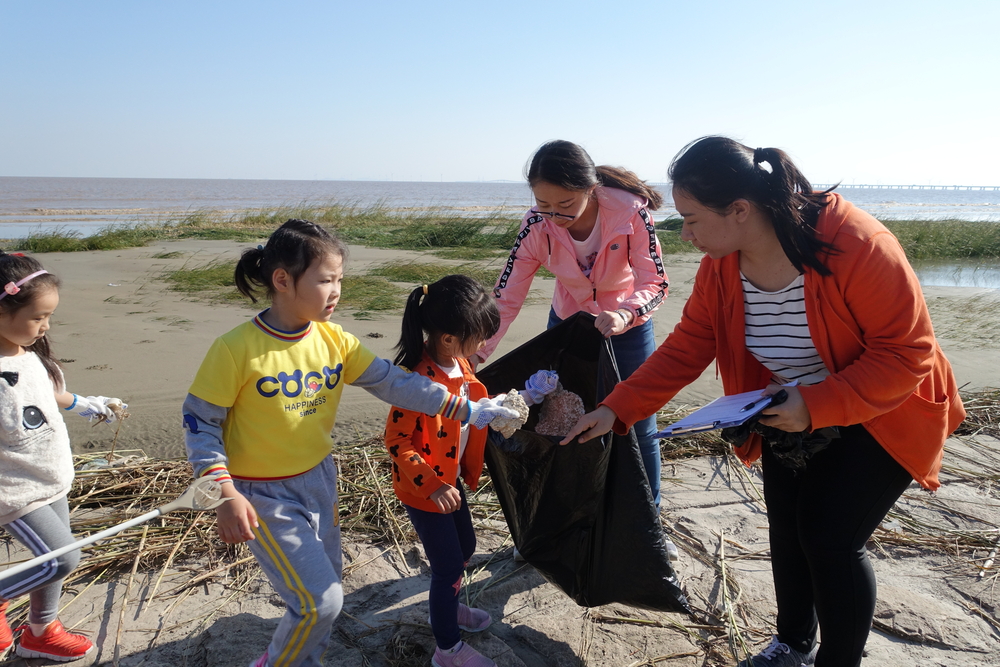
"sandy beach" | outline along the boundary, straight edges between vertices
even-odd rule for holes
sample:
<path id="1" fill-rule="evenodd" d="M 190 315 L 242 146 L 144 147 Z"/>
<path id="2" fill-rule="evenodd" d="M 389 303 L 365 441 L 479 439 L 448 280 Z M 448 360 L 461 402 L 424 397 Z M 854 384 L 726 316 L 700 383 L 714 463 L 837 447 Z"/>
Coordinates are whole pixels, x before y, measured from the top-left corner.
<path id="1" fill-rule="evenodd" d="M 254 315 L 250 304 L 221 303 L 169 290 L 163 272 L 236 257 L 247 244 L 222 241 L 168 241 L 128 250 L 39 255 L 41 262 L 62 279 L 61 299 L 50 336 L 72 392 L 122 397 L 132 413 L 121 429 L 116 447 L 159 458 L 184 456 L 180 406 L 205 352 L 216 337 Z M 724 665 L 725 641 L 704 639 L 692 619 L 612 605 L 592 610 L 580 608 L 529 567 L 511 560 L 509 542 L 489 532 L 480 536 L 479 550 L 470 567 L 473 581 L 481 582 L 479 603 L 493 614 L 494 626 L 469 642 L 504 666 L 579 665 Z M 64 617 L 94 638 L 99 650 L 78 664 L 112 664 L 116 642 L 121 665 L 245 665 L 261 653 L 282 609 L 266 581 L 230 600 L 224 575 L 182 595 L 146 599 L 156 573 L 139 573 L 120 629 L 121 581 L 96 585 L 82 592 Z M 880 584 L 880 603 L 865 665 L 1000 665 L 1000 614 L 994 592 L 995 575 L 977 576 L 985 552 L 973 563 L 966 552 L 916 548 L 872 552 Z M 767 640 L 774 609 L 767 550 L 766 518 L 747 481 L 726 459 L 706 457 L 665 464 L 662 519 L 683 551 L 676 569 L 693 603 L 702 608 L 721 608 L 718 563 L 726 550 L 742 555 L 728 564 L 751 616 L 743 620 L 758 631 L 748 636 L 752 644 Z M 346 605 L 326 658 L 328 665 L 428 665 L 433 643 L 426 621 L 428 568 L 418 543 L 401 553 L 345 535 Z M 940 342 L 966 391 L 1000 386 L 1000 290 L 928 287 L 925 292 Z M 946 470 L 936 506 L 914 484 L 900 504 L 957 529 L 1000 525 L 1000 503 L 991 480 L 975 482 Z M 346 388 L 333 437 L 338 442 L 355 441 L 381 431 L 387 407 L 362 390 Z M 676 323 L 691 289 L 699 255 L 666 256 L 671 295 L 655 314 L 656 336 L 661 341 Z M 344 308 L 333 318 L 379 355 L 390 357 L 399 333 L 398 313 L 360 321 Z M 499 356 L 544 330 L 553 280 L 535 280 L 532 297 L 499 347 Z M 115 430 L 68 418 L 74 452 L 87 453 L 108 449 Z M 347 272 L 363 272 L 369 264 L 411 260 L 442 261 L 420 253 L 352 247 Z M 699 405 L 722 393 L 712 367 L 672 403 Z M 191 576 L 191 563 L 168 574 L 175 584 Z M 970 452 L 969 444 L 952 438 L 949 452 Z M 8 655 L 9 664 L 26 664 Z"/>

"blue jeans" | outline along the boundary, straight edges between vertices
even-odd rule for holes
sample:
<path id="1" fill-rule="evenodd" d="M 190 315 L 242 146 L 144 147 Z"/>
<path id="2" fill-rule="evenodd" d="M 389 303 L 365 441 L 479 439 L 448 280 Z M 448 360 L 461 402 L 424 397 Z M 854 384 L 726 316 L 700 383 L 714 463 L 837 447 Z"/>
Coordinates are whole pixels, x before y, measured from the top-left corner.
<path id="1" fill-rule="evenodd" d="M 656 349 L 652 318 L 643 324 L 632 328 L 621 334 L 610 338 L 621 380 L 627 379 Z M 660 501 L 661 457 L 659 439 L 652 437 L 656 430 L 656 417 L 655 413 L 649 417 L 636 423 L 634 427 L 643 464 L 655 505 L 659 509 Z M 547 328 L 551 328 L 563 321 L 550 309 Z"/>
<path id="2" fill-rule="evenodd" d="M 476 539 L 463 485 L 459 480 L 455 485 L 461 495 L 462 501 L 459 509 L 449 514 L 444 514 L 417 509 L 403 504 L 422 543 L 431 569 L 429 604 L 432 630 L 437 646 L 444 650 L 450 649 L 460 641 L 461 637 L 457 618 L 460 589 L 465 566 L 475 551 Z"/>

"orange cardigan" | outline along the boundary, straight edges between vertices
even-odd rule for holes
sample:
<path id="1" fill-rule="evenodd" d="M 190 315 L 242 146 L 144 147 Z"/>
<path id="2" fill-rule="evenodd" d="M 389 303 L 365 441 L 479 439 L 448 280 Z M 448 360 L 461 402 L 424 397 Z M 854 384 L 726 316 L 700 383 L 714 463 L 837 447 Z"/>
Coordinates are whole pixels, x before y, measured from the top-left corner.
<path id="1" fill-rule="evenodd" d="M 460 462 L 456 459 L 460 444 L 461 422 L 438 415 L 432 416 L 393 406 L 387 418 L 384 441 L 393 462 L 393 489 L 400 501 L 408 506 L 426 511 L 437 512 L 437 506 L 429 499 L 430 495 L 446 484 L 453 484 L 457 478 L 460 463 L 463 481 L 470 490 L 476 490 L 482 472 L 487 430 L 471 427 L 466 448 Z M 459 393 L 463 382 L 468 383 L 469 399 L 473 402 L 488 396 L 485 386 L 477 380 L 469 363 L 464 359 L 458 359 L 464 378 L 450 378 L 425 352 L 414 371 L 445 386 L 453 394 Z"/>
<path id="2" fill-rule="evenodd" d="M 924 488 L 937 489 L 944 441 L 966 416 L 951 367 L 936 341 L 922 291 L 897 239 L 878 221 L 836 194 L 832 194 L 817 223 L 818 238 L 832 243 L 840 252 L 823 257 L 832 274 L 827 277 L 805 268 L 806 311 L 814 346 L 832 375 L 817 384 L 800 388 L 815 429 L 828 426 L 862 424 L 876 439 Z M 703 258 L 680 322 L 644 365 L 602 402 L 619 416 L 614 430 L 627 433 L 627 426 L 655 412 L 715 360 L 727 395 L 764 388 L 771 375 L 746 349 L 743 301 L 738 252 L 719 259 Z M 735 451 L 747 465 L 759 457 L 761 441 L 755 434 Z"/>

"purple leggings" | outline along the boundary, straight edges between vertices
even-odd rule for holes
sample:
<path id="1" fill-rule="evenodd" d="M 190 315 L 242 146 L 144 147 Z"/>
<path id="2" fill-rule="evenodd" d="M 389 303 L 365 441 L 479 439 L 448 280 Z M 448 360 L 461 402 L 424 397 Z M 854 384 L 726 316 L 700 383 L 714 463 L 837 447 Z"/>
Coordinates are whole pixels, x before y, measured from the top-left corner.
<path id="1" fill-rule="evenodd" d="M 459 480 L 456 484 L 463 500 L 459 509 L 449 514 L 425 511 L 404 505 L 422 543 L 431 568 L 431 581 L 429 595 L 429 604 L 432 630 L 438 647 L 444 650 L 454 647 L 461 639 L 457 618 L 460 588 L 465 565 L 475 551 L 476 539 L 463 486 Z"/>

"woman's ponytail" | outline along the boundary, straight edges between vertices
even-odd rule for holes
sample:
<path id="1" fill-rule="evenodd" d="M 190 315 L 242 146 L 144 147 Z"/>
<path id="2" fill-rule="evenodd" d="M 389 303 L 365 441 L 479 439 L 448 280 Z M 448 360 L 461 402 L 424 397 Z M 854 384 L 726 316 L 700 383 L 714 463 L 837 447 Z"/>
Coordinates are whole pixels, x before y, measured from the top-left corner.
<path id="1" fill-rule="evenodd" d="M 597 178 L 602 186 L 624 190 L 646 199 L 647 203 L 646 208 L 650 210 L 657 210 L 663 203 L 663 195 L 650 186 L 633 172 L 620 167 L 604 166 L 596 166 Z"/>
<path id="2" fill-rule="evenodd" d="M 423 353 L 423 329 L 420 312 L 420 303 L 428 287 L 424 285 L 413 289 L 407 299 L 403 315 L 400 339 L 394 349 L 399 350 L 394 360 L 394 364 L 410 369 L 415 368 Z"/>
<path id="3" fill-rule="evenodd" d="M 674 159 L 668 171 L 673 186 L 707 207 L 720 212 L 726 211 L 735 200 L 745 199 L 757 206 L 771 221 L 778 239 L 787 257 L 800 272 L 807 266 L 822 275 L 831 274 L 820 258 L 821 254 L 837 252 L 833 245 L 817 237 L 816 225 L 821 211 L 828 203 L 830 190 L 814 192 L 811 184 L 783 150 L 775 148 L 751 148 L 726 137 L 711 136 L 699 139 L 686 146 Z"/>

